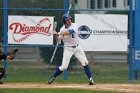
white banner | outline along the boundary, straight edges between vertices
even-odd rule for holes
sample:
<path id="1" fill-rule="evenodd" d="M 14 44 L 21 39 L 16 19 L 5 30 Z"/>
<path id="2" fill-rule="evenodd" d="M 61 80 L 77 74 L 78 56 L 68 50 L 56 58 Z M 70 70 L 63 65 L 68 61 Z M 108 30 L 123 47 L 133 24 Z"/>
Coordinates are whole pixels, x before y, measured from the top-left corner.
<path id="1" fill-rule="evenodd" d="M 50 33 L 48 32 L 53 30 L 53 27 L 54 17 L 42 16 L 15 16 L 9 15 L 8 18 L 8 44 L 31 44 L 48 45 L 52 45 L 53 43 L 53 36 L 49 34 Z"/>
<path id="2" fill-rule="evenodd" d="M 79 41 L 80 44 L 84 51 L 127 51 L 128 39 L 127 40 L 128 26 L 128 15 L 122 15 L 104 14 L 75 14 L 75 21 L 78 25 Z"/>

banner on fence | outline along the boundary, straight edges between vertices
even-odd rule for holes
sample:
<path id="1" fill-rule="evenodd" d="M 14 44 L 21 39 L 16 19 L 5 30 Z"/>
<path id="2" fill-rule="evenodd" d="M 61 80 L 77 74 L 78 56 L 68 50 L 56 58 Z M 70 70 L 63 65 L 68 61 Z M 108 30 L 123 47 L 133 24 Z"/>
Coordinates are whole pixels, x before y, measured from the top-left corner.
<path id="1" fill-rule="evenodd" d="M 49 31 L 53 31 L 53 27 L 54 17 L 46 16 L 23 16 L 9 15 L 8 18 L 8 44 L 30 44 L 47 45 L 52 45 L 53 43 L 53 36 L 49 34 Z"/>
<path id="2" fill-rule="evenodd" d="M 122 15 L 104 14 L 75 14 L 75 21 L 78 25 L 79 42 L 84 51 L 127 51 L 128 39 L 127 40 L 128 26 L 128 15 Z"/>

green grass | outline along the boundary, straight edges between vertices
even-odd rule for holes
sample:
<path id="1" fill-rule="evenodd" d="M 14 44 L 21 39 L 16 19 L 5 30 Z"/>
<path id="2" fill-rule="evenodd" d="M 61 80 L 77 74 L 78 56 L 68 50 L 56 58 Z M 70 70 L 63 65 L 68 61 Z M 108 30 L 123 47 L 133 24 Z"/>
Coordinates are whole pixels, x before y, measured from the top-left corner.
<path id="1" fill-rule="evenodd" d="M 3 81 L 6 83 L 46 83 L 47 81 L 51 76 L 54 73 L 55 69 L 52 69 L 48 72 L 47 66 L 46 68 L 45 65 L 41 63 L 25 62 L 11 62 L 9 63 L 8 64 L 8 69 L 7 80 Z M 90 66 L 91 71 L 93 75 L 94 79 L 97 84 L 100 83 L 128 83 L 128 67 L 129 65 L 124 63 L 121 63 L 117 64 L 98 64 Z M 6 88 L 4 89 L 0 89 L 0 93 L 57 93 L 55 92 L 60 93 L 125 93 L 123 92 L 119 92 L 100 90 L 99 92 L 99 90 L 73 89 L 68 88 L 62 89 L 63 88 L 57 89 L 58 88 L 52 89 L 14 89 L 10 89 Z M 84 72 L 84 70 L 83 68 L 77 69 L 69 69 L 68 75 L 68 79 L 66 80 L 63 79 L 63 74 L 62 74 L 58 77 L 54 83 L 55 84 L 88 84 L 88 80 Z M 2 63 L 1 64 L 2 66 Z"/>
<path id="2" fill-rule="evenodd" d="M 67 89 L 69 88 L 65 89 L 60 88 L 58 89 L 0 89 L 0 93 L 123 93 L 125 92 L 121 92 L 107 91 L 103 91 L 91 90 L 77 89 Z"/>
<path id="3" fill-rule="evenodd" d="M 54 73 L 55 69 L 51 70 L 48 73 L 48 69 L 44 66 L 45 65 L 41 63 L 25 62 L 10 62 L 8 65 L 8 72 L 7 76 L 8 76 L 7 80 L 4 82 L 13 83 L 43 83 L 47 82 L 47 81 L 51 76 Z M 93 75 L 93 77 L 96 83 L 126 83 L 128 80 L 128 64 L 123 63 L 119 64 L 121 63 L 117 64 L 98 64 L 91 66 L 90 67 L 91 71 Z M 83 68 L 81 68 L 79 69 L 69 70 L 68 75 L 68 79 L 66 80 L 63 79 L 63 74 L 62 74 L 56 79 L 55 83 L 73 84 L 74 83 L 80 84 L 81 83 L 87 83 L 88 81 L 88 80 L 86 76 Z"/>

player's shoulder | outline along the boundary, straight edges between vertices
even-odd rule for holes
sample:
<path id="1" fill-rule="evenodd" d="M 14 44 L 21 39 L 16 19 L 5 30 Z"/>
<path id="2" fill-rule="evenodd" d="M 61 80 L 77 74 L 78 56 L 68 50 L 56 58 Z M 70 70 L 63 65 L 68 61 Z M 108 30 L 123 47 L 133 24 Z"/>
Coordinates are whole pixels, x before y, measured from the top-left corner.
<path id="1" fill-rule="evenodd" d="M 63 31 L 65 29 L 65 25 L 63 25 L 60 29 L 60 31 Z"/>
<path id="2" fill-rule="evenodd" d="M 77 24 L 76 23 L 72 23 L 70 27 L 71 28 L 77 28 Z"/>
<path id="3" fill-rule="evenodd" d="M 73 26 L 77 26 L 77 24 L 75 23 L 70 24 Z"/>

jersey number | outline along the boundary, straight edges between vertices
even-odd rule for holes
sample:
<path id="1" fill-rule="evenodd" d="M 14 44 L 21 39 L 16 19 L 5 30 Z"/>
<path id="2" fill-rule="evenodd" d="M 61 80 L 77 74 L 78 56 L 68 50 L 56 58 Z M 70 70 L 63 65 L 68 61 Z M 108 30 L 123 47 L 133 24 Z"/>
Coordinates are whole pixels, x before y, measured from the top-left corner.
<path id="1" fill-rule="evenodd" d="M 75 38 L 74 34 L 72 34 L 72 38 Z"/>

